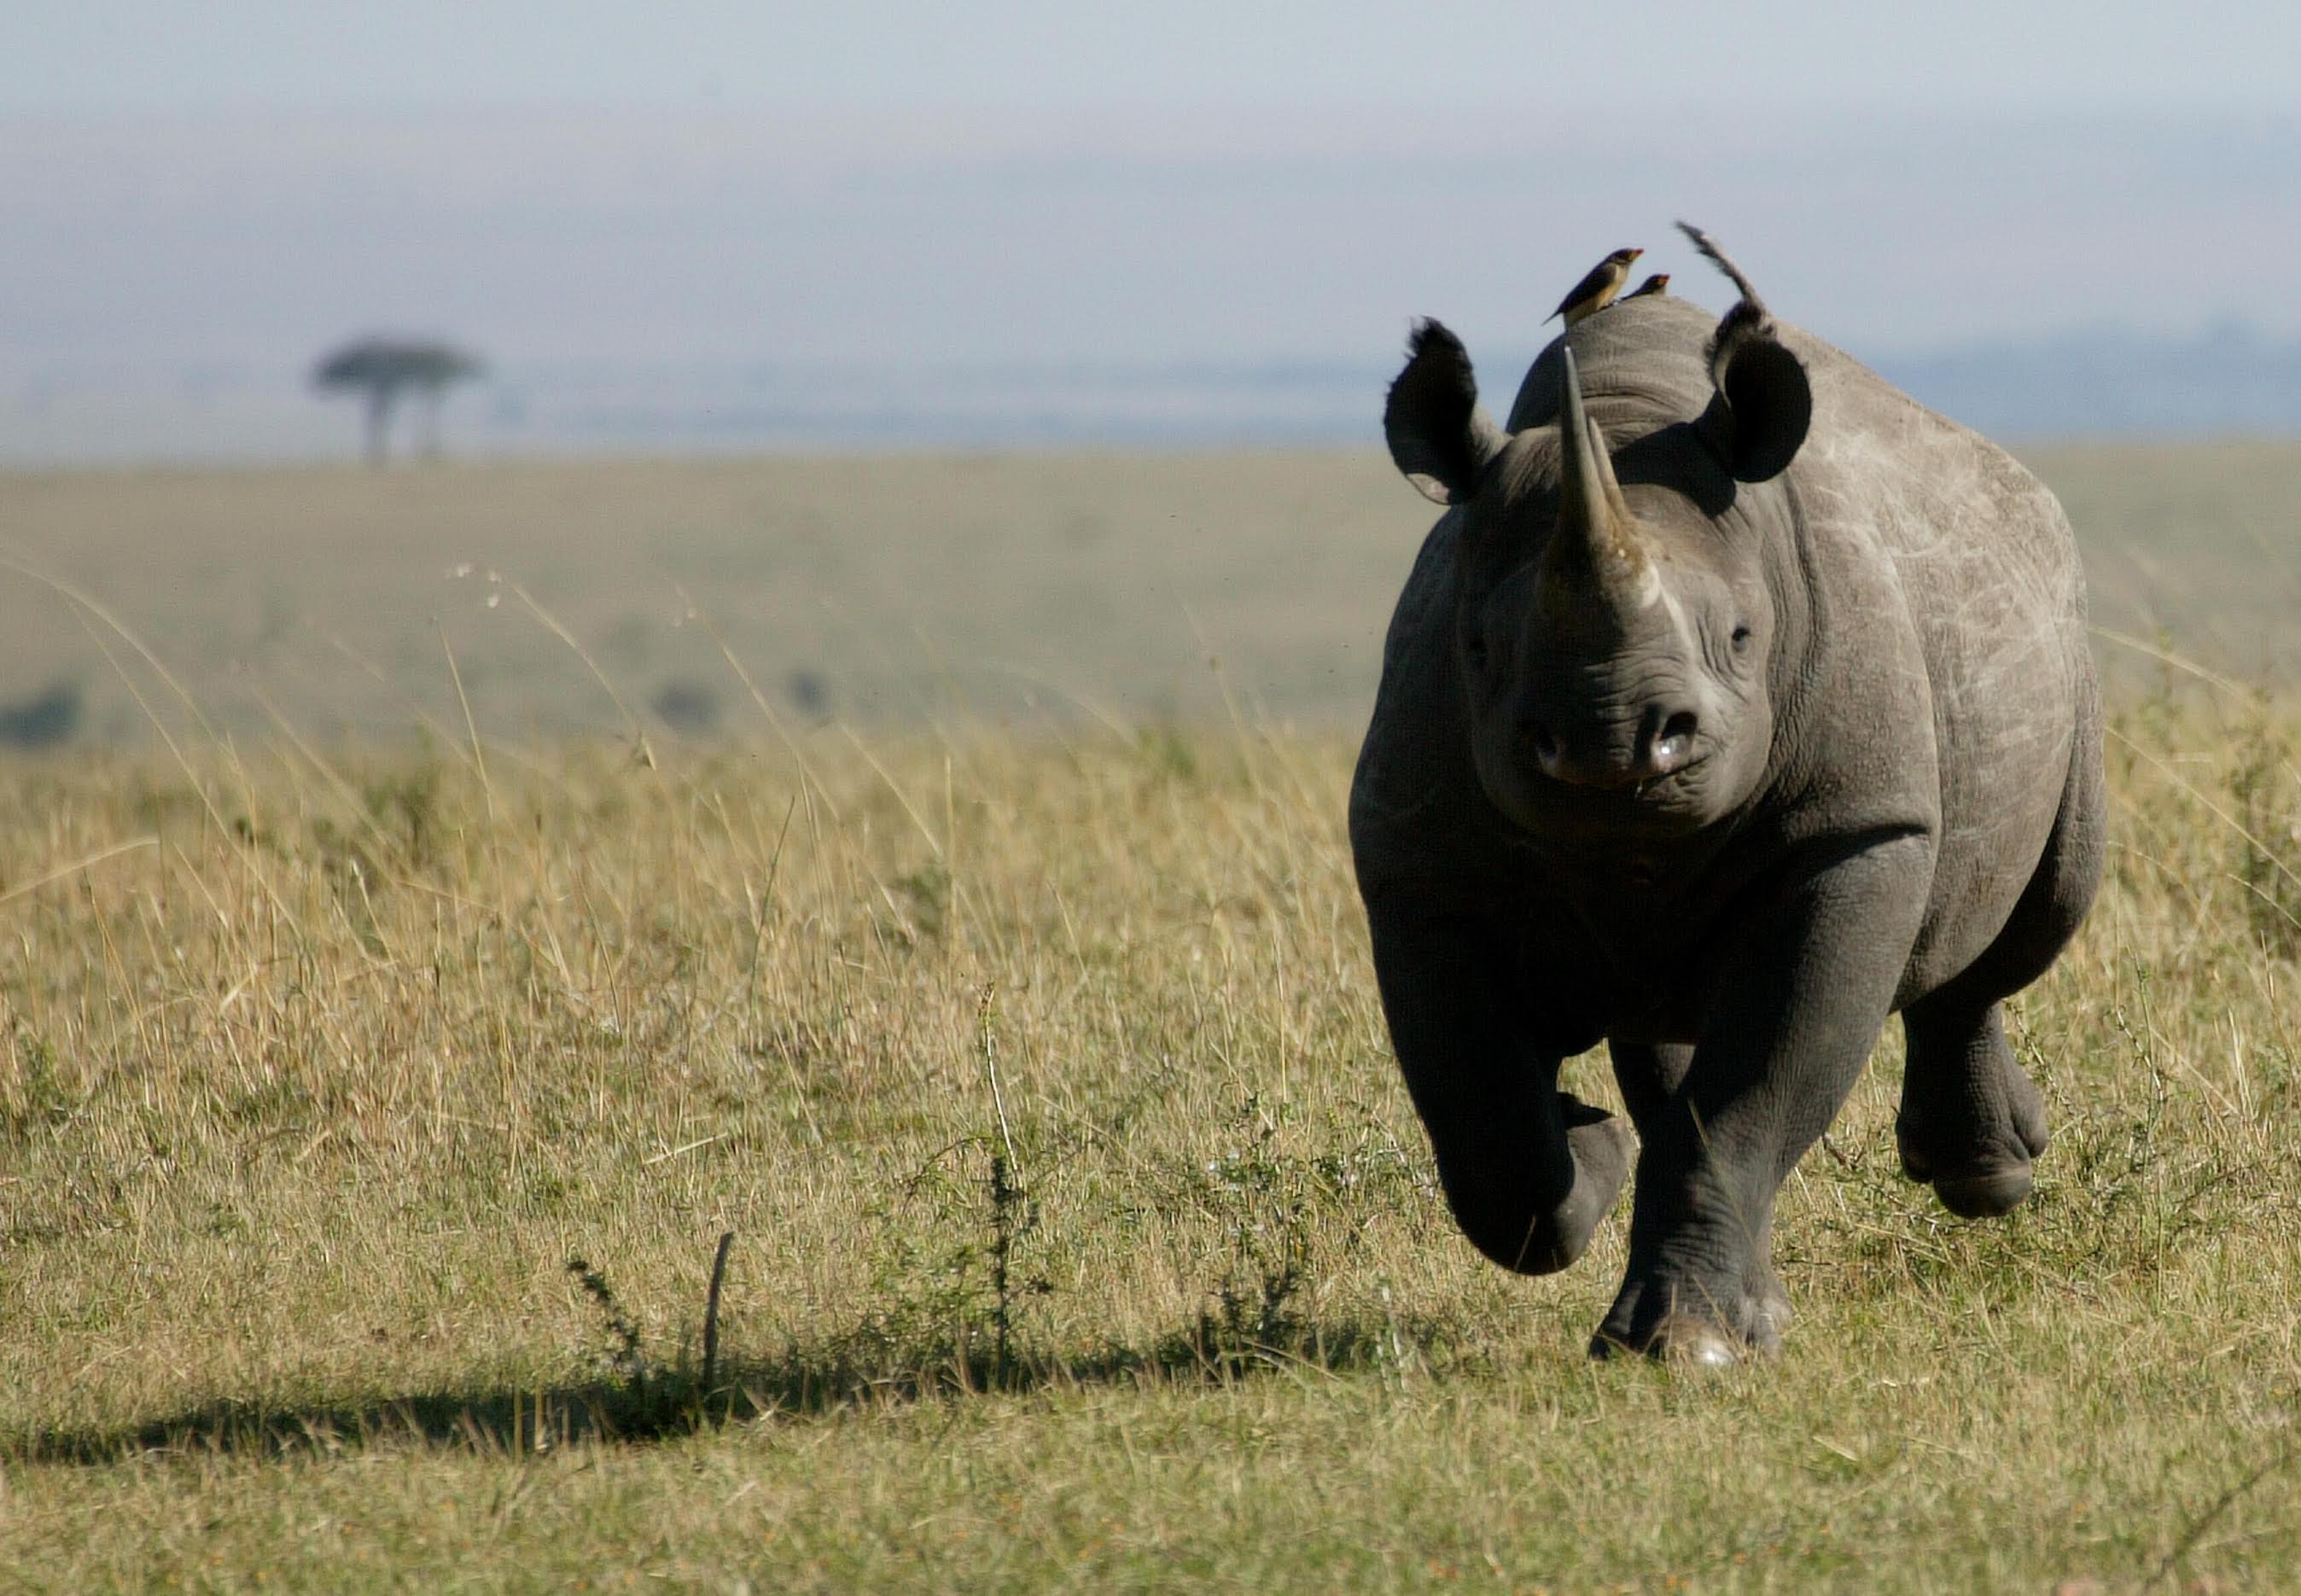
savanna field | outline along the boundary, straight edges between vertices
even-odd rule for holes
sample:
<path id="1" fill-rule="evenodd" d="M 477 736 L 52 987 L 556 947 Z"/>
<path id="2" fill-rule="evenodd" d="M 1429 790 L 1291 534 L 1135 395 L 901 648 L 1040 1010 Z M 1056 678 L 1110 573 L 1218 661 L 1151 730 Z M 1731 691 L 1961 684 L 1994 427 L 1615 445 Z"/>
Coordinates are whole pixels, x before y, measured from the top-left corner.
<path id="1" fill-rule="evenodd" d="M 1390 604 L 1428 517 L 1380 458 L 1301 455 L 548 464 L 0 478 L 0 727 L 20 744 L 0 771 L 0 1589 L 712 1590 L 2274 1591 L 2301 1587 L 2301 698 L 2295 698 L 2301 448 L 2233 446 L 2039 453 L 2086 544 L 2113 706 L 2113 848 L 2089 928 L 2008 1025 L 2055 1125 L 2032 1201 L 2004 1222 L 1960 1223 L 1897 1173 L 1898 1030 L 1781 1198 L 1776 1258 L 1799 1315 L 1778 1361 L 1712 1376 L 1582 1353 L 1624 1266 L 1619 1214 L 1571 1272 L 1530 1282 L 1485 1265 L 1454 1232 L 1387 1047 L 1343 828 L 1347 781 Z M 1601 1054 L 1568 1065 L 1576 1092 L 1615 1105 Z"/>

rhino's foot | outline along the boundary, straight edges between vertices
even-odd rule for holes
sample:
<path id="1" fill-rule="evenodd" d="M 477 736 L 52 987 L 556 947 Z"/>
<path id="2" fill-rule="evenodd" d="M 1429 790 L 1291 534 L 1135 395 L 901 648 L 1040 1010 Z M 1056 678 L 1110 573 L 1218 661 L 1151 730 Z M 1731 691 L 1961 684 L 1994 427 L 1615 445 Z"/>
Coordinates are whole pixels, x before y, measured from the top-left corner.
<path id="1" fill-rule="evenodd" d="M 1896 1136 L 1904 1171 L 1912 1180 L 1931 1183 L 1946 1208 L 1962 1217 L 1986 1217 L 2004 1214 L 2025 1199 L 2031 1189 L 2031 1165 L 2047 1145 L 2047 1125 L 2043 1098 L 2016 1059 L 2004 1035 L 2002 1006 L 1993 1002 L 1978 1010 L 1951 994 L 1912 1006 L 1904 1016 L 1908 1053 Z"/>
<path id="2" fill-rule="evenodd" d="M 1585 1109 L 1593 1117 L 1569 1126 L 1568 1140 L 1576 1171 L 1574 1186 L 1551 1219 L 1560 1259 L 1555 1266 L 1562 1268 L 1582 1255 L 1598 1225 L 1611 1208 L 1633 1166 L 1637 1148 L 1629 1127 L 1617 1116 Z M 1569 1113 L 1583 1107 L 1569 1100 Z"/>
<path id="3" fill-rule="evenodd" d="M 1727 1367 L 1757 1355 L 1774 1356 L 1792 1316 L 1789 1300 L 1770 1271 L 1753 1285 L 1705 1288 L 1695 1283 L 1653 1278 L 1627 1282 L 1588 1349 L 1591 1357 L 1601 1359 L 1632 1353 L 1694 1367 Z"/>
<path id="4" fill-rule="evenodd" d="M 2010 1060 L 2002 1078 L 2002 1095 L 1983 1112 L 1967 1111 L 1937 1117 L 1905 1105 L 1895 1124 L 1902 1168 L 1910 1180 L 1931 1184 L 1943 1205 L 1956 1216 L 1967 1218 L 1998 1217 L 2020 1205 L 2032 1191 L 2032 1161 L 2045 1150 L 2048 1138 L 2043 1100 L 2034 1083 Z"/>
<path id="5" fill-rule="evenodd" d="M 1532 1207 L 1520 1183 L 1460 1179 L 1442 1165 L 1450 1204 L 1465 1235 L 1490 1259 L 1518 1273 L 1538 1274 L 1560 1272 L 1579 1258 L 1622 1189 L 1636 1156 L 1636 1141 L 1628 1128 L 1619 1119 L 1561 1094 L 1568 1124 L 1566 1141 L 1573 1174 L 1567 1193 L 1547 1207 Z"/>

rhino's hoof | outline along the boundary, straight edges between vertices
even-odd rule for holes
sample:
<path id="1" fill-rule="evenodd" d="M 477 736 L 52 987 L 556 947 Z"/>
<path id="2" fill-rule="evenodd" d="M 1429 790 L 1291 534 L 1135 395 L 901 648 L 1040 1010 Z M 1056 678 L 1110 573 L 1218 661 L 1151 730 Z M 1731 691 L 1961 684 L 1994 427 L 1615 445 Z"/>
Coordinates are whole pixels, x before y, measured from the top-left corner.
<path id="1" fill-rule="evenodd" d="M 1715 1327 L 1698 1319 L 1678 1318 L 1665 1320 L 1648 1346 L 1647 1355 L 1670 1364 L 1705 1369 L 1732 1367 L 1743 1360 L 1743 1349 Z"/>
<path id="2" fill-rule="evenodd" d="M 1745 1349 L 1719 1327 L 1690 1316 L 1673 1315 L 1658 1323 L 1642 1346 L 1634 1347 L 1602 1330 L 1592 1341 L 1588 1355 L 1600 1360 L 1636 1354 L 1676 1366 L 1705 1369 L 1733 1367 L 1744 1360 Z"/>
<path id="3" fill-rule="evenodd" d="M 1645 1332 L 1627 1334 L 1612 1327 L 1602 1327 L 1589 1347 L 1589 1356 L 1601 1359 L 1635 1353 L 1674 1365 L 1703 1368 L 1722 1368 L 1777 1354 L 1792 1316 L 1789 1301 L 1777 1283 L 1745 1300 L 1740 1333 L 1701 1314 L 1680 1311 L 1667 1312 Z"/>
<path id="4" fill-rule="evenodd" d="M 2049 1135 L 2042 1098 L 2026 1075 L 2009 1068 L 2004 1116 L 1997 1122 L 1969 1124 L 1953 1133 L 1905 1108 L 1896 1122 L 1896 1140 L 1904 1174 L 1913 1182 L 1933 1185 L 1945 1207 L 1962 1218 L 2001 1216 L 2025 1199 L 2032 1188 L 2030 1165 L 2046 1151 Z"/>
<path id="5" fill-rule="evenodd" d="M 1631 1129 L 1620 1119 L 1612 1116 L 1600 1116 L 1569 1127 L 1568 1140 L 1576 1171 L 1575 1184 L 1560 1215 L 1561 1228 L 1571 1233 L 1574 1254 L 1578 1257 L 1600 1223 L 1613 1206 L 1636 1157 L 1637 1145 Z"/>
<path id="6" fill-rule="evenodd" d="M 1933 1176 L 1933 1167 L 1931 1162 L 1906 1131 L 1897 1134 L 1897 1149 L 1901 1170 L 1904 1179 L 1914 1183 L 1929 1183 Z"/>
<path id="7" fill-rule="evenodd" d="M 1567 1132 L 1573 1177 L 1568 1192 L 1548 1209 L 1530 1210 L 1518 1187 L 1476 1178 L 1452 1180 L 1446 1187 L 1448 1199 L 1464 1235 L 1489 1259 L 1519 1274 L 1545 1274 L 1564 1269 L 1578 1259 L 1617 1198 L 1636 1156 L 1636 1145 L 1630 1130 L 1617 1118 L 1569 1101 L 1569 1111 L 1577 1116 Z"/>
<path id="8" fill-rule="evenodd" d="M 2021 1203 L 2029 1195 L 2033 1183 L 2031 1167 L 2027 1162 L 1987 1171 L 1936 1178 L 1932 1182 L 1941 1202 L 1952 1214 L 1963 1218 L 1987 1218 L 2003 1216 Z"/>

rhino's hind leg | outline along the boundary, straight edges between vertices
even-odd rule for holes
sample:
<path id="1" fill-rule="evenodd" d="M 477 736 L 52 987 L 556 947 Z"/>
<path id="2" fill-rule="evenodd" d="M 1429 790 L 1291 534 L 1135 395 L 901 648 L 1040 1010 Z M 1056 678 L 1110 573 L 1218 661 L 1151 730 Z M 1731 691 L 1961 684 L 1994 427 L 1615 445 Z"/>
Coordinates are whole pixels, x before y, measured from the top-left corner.
<path id="1" fill-rule="evenodd" d="M 1692 1063 L 1694 1049 L 1691 1045 L 1631 1042 L 1609 1038 L 1608 1049 L 1623 1100 L 1642 1141 L 1653 1139 L 1672 1099 L 1678 1092 Z"/>
<path id="2" fill-rule="evenodd" d="M 1912 1180 L 1931 1182 L 1945 1207 L 1963 1217 L 2003 1215 L 2025 1199 L 2031 1188 L 2030 1163 L 2046 1146 L 2047 1127 L 2042 1098 L 2004 1041 L 2000 1002 L 2045 973 L 2083 922 L 2097 886 L 2105 845 L 2105 808 L 2097 711 L 2088 679 L 2061 808 L 2033 876 L 1998 939 L 1970 968 L 1943 990 L 1911 1006 L 1903 1014 L 1908 1059 L 1896 1132 L 1904 1170 Z"/>
<path id="3" fill-rule="evenodd" d="M 1962 1217 L 1989 1217 L 2007 1213 L 2027 1197 L 2031 1188 L 2031 1164 L 2047 1144 L 2046 1117 L 2038 1090 L 2013 1057 L 2004 1036 L 2001 1005 L 1991 1001 L 1977 1015 L 1970 1006 L 1931 999 L 1912 1007 L 1904 1015 L 1908 1059 L 1896 1133 L 1904 1171 L 1912 1180 L 1932 1183 L 1943 1205 Z"/>

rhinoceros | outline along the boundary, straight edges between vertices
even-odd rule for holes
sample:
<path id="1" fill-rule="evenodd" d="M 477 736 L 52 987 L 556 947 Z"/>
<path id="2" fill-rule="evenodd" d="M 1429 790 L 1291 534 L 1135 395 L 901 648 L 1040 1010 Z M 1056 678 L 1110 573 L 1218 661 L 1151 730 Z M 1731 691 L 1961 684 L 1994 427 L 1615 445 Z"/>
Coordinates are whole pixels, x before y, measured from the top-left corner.
<path id="1" fill-rule="evenodd" d="M 1636 1166 L 1626 1278 L 1590 1347 L 1721 1363 L 1778 1349 L 1790 1308 L 1770 1258 L 1778 1188 L 1843 1106 L 1891 1014 L 1902 1015 L 1907 1057 L 1895 1129 L 1902 1167 L 1960 1216 L 1999 1216 L 2025 1199 L 2047 1133 L 2041 1095 L 2008 1049 L 2000 1004 L 2049 968 L 2089 908 L 2104 851 L 2101 716 L 2072 531 L 2052 494 L 1997 446 L 1914 402 L 1840 350 L 1773 317 L 1731 260 L 1687 229 L 1743 295 L 1721 322 L 1678 297 L 1621 301 L 1563 334 L 1538 356 L 1502 428 L 1482 412 L 1465 347 L 1436 321 L 1418 323 L 1384 419 L 1393 462 L 1443 512 L 1422 546 L 1387 632 L 1378 697 L 1354 776 L 1349 828 L 1389 1033 L 1457 1224 L 1485 1257 L 1527 1274 L 1572 1264 Z M 1560 1089 L 1561 1062 L 1604 1041 L 1632 1126 Z"/>

